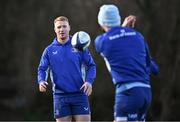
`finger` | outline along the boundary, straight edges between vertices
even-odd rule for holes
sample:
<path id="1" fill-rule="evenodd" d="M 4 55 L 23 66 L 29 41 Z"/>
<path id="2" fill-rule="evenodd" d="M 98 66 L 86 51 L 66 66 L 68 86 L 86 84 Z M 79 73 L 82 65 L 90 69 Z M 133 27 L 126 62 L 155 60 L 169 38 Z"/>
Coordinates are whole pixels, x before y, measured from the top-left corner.
<path id="1" fill-rule="evenodd" d="M 130 27 L 134 27 L 135 25 L 135 21 L 137 20 L 133 17 L 132 16 L 129 20 L 129 22 L 128 22 Z"/>
<path id="2" fill-rule="evenodd" d="M 135 17 L 131 15 L 127 17 L 127 20 L 131 20 Z"/>
<path id="3" fill-rule="evenodd" d="M 45 82 L 41 84 L 44 88 L 46 88 L 48 84 L 49 83 Z"/>
<path id="4" fill-rule="evenodd" d="M 92 91 L 89 91 L 88 95 L 89 97 L 92 93 Z"/>
<path id="5" fill-rule="evenodd" d="M 43 92 L 46 92 L 46 89 L 43 89 Z"/>
<path id="6" fill-rule="evenodd" d="M 127 26 L 127 27 L 131 26 L 132 22 L 132 18 L 133 17 L 129 16 L 124 20 L 123 26 Z"/>
<path id="7" fill-rule="evenodd" d="M 46 89 L 46 85 L 43 83 L 44 84 L 40 84 L 40 86 Z"/>
<path id="8" fill-rule="evenodd" d="M 86 86 L 83 84 L 80 89 L 81 90 Z"/>
<path id="9" fill-rule="evenodd" d="M 87 95 L 90 96 L 92 92 L 92 89 L 90 87 L 87 91 Z"/>
<path id="10" fill-rule="evenodd" d="M 134 20 L 132 24 L 133 29 L 135 26 L 136 20 Z"/>
<path id="11" fill-rule="evenodd" d="M 42 92 L 45 92 L 45 90 L 43 89 L 39 90 Z"/>
<path id="12" fill-rule="evenodd" d="M 47 91 L 46 90 L 45 88 L 41 87 L 40 86 L 40 91 L 43 92 Z"/>
<path id="13" fill-rule="evenodd" d="M 82 91 L 86 92 L 87 87 L 86 84 L 83 84 L 81 88 L 80 89 L 80 90 L 85 89 Z"/>
<path id="14" fill-rule="evenodd" d="M 89 95 L 91 94 L 92 90 L 92 89 L 91 85 L 87 85 L 86 95 L 90 96 Z"/>
<path id="15" fill-rule="evenodd" d="M 85 94 L 88 95 L 89 90 L 88 85 L 85 91 Z"/>
<path id="16" fill-rule="evenodd" d="M 132 15 L 129 15 L 127 18 L 127 20 L 131 20 L 136 19 L 136 16 Z"/>
<path id="17" fill-rule="evenodd" d="M 45 85 L 48 85 L 48 82 L 45 82 Z"/>
<path id="18" fill-rule="evenodd" d="M 133 20 L 132 24 L 132 28 L 136 27 L 135 26 L 135 22 Z"/>
<path id="19" fill-rule="evenodd" d="M 88 87 L 85 83 L 84 88 L 84 92 L 86 93 L 88 89 Z"/>
<path id="20" fill-rule="evenodd" d="M 92 87 L 90 87 L 89 95 L 93 94 L 92 93 Z"/>

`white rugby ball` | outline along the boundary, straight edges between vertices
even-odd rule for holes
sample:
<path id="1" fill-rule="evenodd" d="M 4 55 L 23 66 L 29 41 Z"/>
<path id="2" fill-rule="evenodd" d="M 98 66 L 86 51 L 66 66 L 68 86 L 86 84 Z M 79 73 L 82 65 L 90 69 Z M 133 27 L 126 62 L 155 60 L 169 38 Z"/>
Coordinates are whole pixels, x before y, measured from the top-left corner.
<path id="1" fill-rule="evenodd" d="M 86 32 L 83 31 L 79 31 L 75 33 L 72 38 L 71 43 L 73 47 L 81 51 L 85 50 L 90 44 L 91 40 L 89 34 Z"/>

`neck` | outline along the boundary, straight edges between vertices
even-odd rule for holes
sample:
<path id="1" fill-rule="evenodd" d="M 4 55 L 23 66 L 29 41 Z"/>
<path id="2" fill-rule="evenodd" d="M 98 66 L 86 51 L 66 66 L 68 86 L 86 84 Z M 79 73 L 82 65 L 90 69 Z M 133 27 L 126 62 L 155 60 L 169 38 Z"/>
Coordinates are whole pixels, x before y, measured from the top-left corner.
<path id="1" fill-rule="evenodd" d="M 112 27 L 102 26 L 103 30 L 106 32 L 110 30 L 111 28 Z"/>
<path id="2" fill-rule="evenodd" d="M 110 30 L 111 28 L 108 27 L 104 29 L 106 32 Z"/>
<path id="3" fill-rule="evenodd" d="M 57 36 L 57 41 L 62 44 L 66 43 L 69 39 L 69 37 L 67 38 L 63 38 L 65 39 L 59 38 Z"/>

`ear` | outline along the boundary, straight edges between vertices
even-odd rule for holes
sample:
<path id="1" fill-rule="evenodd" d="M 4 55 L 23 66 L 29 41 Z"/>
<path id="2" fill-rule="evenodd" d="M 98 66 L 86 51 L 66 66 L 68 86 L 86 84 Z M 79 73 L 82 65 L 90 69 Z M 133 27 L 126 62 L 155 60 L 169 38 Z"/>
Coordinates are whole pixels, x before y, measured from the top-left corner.
<path id="1" fill-rule="evenodd" d="M 69 32 L 71 30 L 71 26 L 69 24 Z"/>
<path id="2" fill-rule="evenodd" d="M 110 28 L 106 26 L 100 26 L 102 31 L 105 32 L 107 32 Z"/>
<path id="3" fill-rule="evenodd" d="M 54 28 L 54 32 L 56 32 L 55 27 Z"/>

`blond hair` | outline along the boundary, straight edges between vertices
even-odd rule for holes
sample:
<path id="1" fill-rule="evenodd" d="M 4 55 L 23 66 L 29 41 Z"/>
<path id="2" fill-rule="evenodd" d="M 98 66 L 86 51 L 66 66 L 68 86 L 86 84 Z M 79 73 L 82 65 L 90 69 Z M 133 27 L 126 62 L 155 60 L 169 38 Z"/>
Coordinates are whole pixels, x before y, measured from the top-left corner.
<path id="1" fill-rule="evenodd" d="M 54 24 L 58 21 L 67 21 L 69 24 L 69 21 L 67 17 L 64 16 L 60 16 L 58 17 L 54 20 Z"/>

